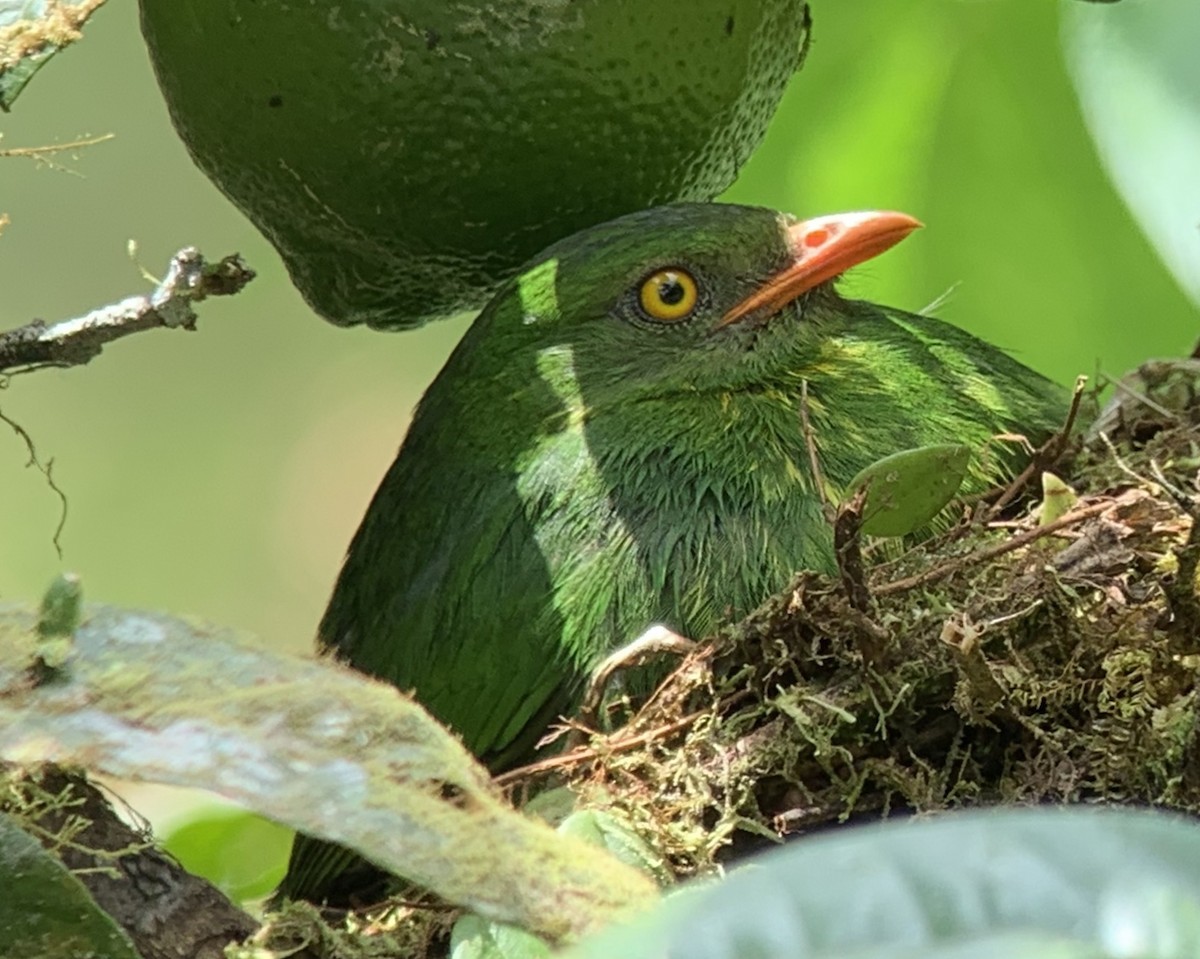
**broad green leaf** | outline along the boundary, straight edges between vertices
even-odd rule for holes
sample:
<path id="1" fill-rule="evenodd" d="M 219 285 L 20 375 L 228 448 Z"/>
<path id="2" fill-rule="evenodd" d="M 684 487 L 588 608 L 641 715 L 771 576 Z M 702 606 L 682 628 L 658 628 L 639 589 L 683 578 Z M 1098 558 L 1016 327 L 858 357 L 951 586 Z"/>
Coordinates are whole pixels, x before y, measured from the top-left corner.
<path id="1" fill-rule="evenodd" d="M 503 802 L 487 774 L 450 733 L 395 688 L 329 662 L 301 659 L 259 649 L 230 632 L 164 615 L 85 605 L 66 664 L 44 683 L 30 671 L 38 656 L 37 616 L 27 609 L 0 606 L 0 758 L 19 763 L 58 761 L 117 777 L 209 789 L 282 824 L 356 849 L 373 862 L 481 915 L 522 926 L 553 941 L 579 934 L 658 898 L 651 881 L 607 854 L 519 814 Z"/>
<path id="2" fill-rule="evenodd" d="M 1200 4 L 1193 0 L 1127 0 L 1113 5 L 1068 4 L 1063 9 L 1063 42 L 1068 64 L 1086 122 L 1104 166 L 1160 257 L 1195 303 L 1200 305 L 1200 38 Z"/>
<path id="3" fill-rule="evenodd" d="M 293 831 L 255 814 L 225 807 L 204 810 L 163 837 L 162 845 L 191 873 L 209 880 L 236 902 L 245 902 L 267 896 L 283 877 Z"/>
<path id="4" fill-rule="evenodd" d="M 17 97 L 35 73 L 60 50 L 79 39 L 79 28 L 104 0 L 0 0 L 0 110 L 8 111 Z"/>
<path id="5" fill-rule="evenodd" d="M 46 850 L 9 816 L 0 813 L 0 956 L 9 959 L 139 959 L 139 955 L 122 930 L 97 905 L 81 882 L 54 856 Z"/>
<path id="6" fill-rule="evenodd" d="M 1178 959 L 1200 955 L 1200 824 L 1151 810 L 1080 807 L 982 810 L 833 830 L 748 861 L 719 883 L 668 900 L 653 913 L 586 941 L 568 953 L 569 959 L 838 959 L 950 959 L 1053 959 L 1083 957 Z"/>
<path id="7" fill-rule="evenodd" d="M 950 502 L 965 478 L 971 455 L 970 447 L 959 444 L 939 444 L 902 451 L 877 461 L 858 473 L 847 486 L 846 499 L 863 486 L 868 489 L 863 515 L 862 531 L 870 535 L 885 537 L 903 536 L 922 527 Z"/>

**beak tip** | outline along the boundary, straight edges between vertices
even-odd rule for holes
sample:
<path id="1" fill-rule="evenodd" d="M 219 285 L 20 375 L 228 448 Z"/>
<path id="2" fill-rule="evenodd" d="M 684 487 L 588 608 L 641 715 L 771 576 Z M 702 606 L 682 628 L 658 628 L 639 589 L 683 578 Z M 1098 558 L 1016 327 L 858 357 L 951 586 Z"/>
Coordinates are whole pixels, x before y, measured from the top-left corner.
<path id="1" fill-rule="evenodd" d="M 924 224 L 913 216 L 896 211 L 873 210 L 838 214 L 805 220 L 785 220 L 787 242 L 795 259 L 793 263 L 726 313 L 714 329 L 730 325 L 753 313 L 766 309 L 776 309 L 818 285 L 891 248 Z"/>

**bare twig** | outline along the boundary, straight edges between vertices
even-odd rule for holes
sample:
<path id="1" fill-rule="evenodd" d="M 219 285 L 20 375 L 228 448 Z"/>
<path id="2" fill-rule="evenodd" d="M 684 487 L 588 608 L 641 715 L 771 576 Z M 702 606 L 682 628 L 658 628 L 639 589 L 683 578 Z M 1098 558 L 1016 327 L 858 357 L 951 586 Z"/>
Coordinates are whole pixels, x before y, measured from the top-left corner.
<path id="1" fill-rule="evenodd" d="M 113 139 L 116 134 L 109 133 L 97 136 L 83 138 L 59 144 L 51 144 L 35 147 L 19 147 L 0 149 L 0 157 L 23 157 L 37 159 L 43 159 L 61 152 L 89 147 Z"/>
<path id="2" fill-rule="evenodd" d="M 652 626 L 636 639 L 608 656 L 592 670 L 579 712 L 581 720 L 586 724 L 594 725 L 597 721 L 600 707 L 611 679 L 618 672 L 644 664 L 662 653 L 672 653 L 683 656 L 693 651 L 696 646 L 695 641 L 682 636 L 665 626 L 658 624 Z"/>
<path id="3" fill-rule="evenodd" d="M 36 468 L 44 477 L 49 487 L 57 496 L 61 503 L 58 523 L 51 539 L 60 560 L 63 556 L 61 537 L 67 519 L 68 507 L 68 499 L 63 489 L 59 487 L 52 474 L 54 459 L 42 462 L 38 455 L 32 438 L 25 428 L 0 410 L 0 421 L 8 425 L 25 444 L 29 458 L 27 465 Z"/>
<path id="4" fill-rule="evenodd" d="M 889 634 L 872 619 L 873 603 L 870 588 L 867 582 L 862 555 L 860 534 L 868 491 L 869 483 L 861 488 L 838 508 L 834 526 L 834 548 L 841 584 L 851 608 L 848 613 L 855 627 L 854 636 L 865 664 L 869 666 L 883 662 Z"/>
<path id="5" fill-rule="evenodd" d="M 714 706 L 710 705 L 640 733 L 633 734 L 623 731 L 602 738 L 600 747 L 582 746 L 574 748 L 567 752 L 512 769 L 496 776 L 493 781 L 496 785 L 506 786 L 556 770 L 569 769 L 611 754 L 629 751 L 667 737 L 688 727 L 702 717 L 714 712 Z M 717 701 L 715 709 L 726 709 L 751 695 L 749 689 L 741 689 Z M 596 731 L 572 722 L 572 727 L 595 737 Z"/>
<path id="6" fill-rule="evenodd" d="M 1068 413 L 1063 427 L 1042 445 L 1035 453 L 1026 467 L 1009 485 L 992 505 L 987 514 L 987 521 L 994 520 L 1036 474 L 1054 465 L 1064 452 L 1075 424 L 1087 380 L 1087 376 L 1079 375 L 1076 380 Z"/>
<path id="7" fill-rule="evenodd" d="M 1070 512 L 1053 522 L 1016 535 L 1001 543 L 949 561 L 916 575 L 882 584 L 874 589 L 874 595 L 879 596 L 901 592 L 942 579 L 962 569 L 987 562 L 999 556 L 1017 549 L 1099 514 L 1112 507 L 1112 500 L 1106 500 Z"/>
<path id="8" fill-rule="evenodd" d="M 853 607 L 864 613 L 871 612 L 871 593 L 866 581 L 862 554 L 860 533 L 863 520 L 863 511 L 868 493 L 869 483 L 859 489 L 839 507 L 834 525 L 834 541 L 835 555 L 842 585 L 848 600 Z"/>
<path id="9" fill-rule="evenodd" d="M 210 296 L 229 295 L 239 292 L 255 275 L 235 253 L 214 264 L 208 263 L 196 248 L 184 248 L 173 257 L 165 277 L 149 295 L 130 297 L 120 302 L 91 312 L 84 316 L 47 325 L 39 320 L 0 335 L 0 374 L 15 374 L 46 367 L 66 367 L 85 364 L 100 353 L 105 344 L 131 334 L 158 327 L 194 329 L 197 318 L 192 305 Z"/>
<path id="10" fill-rule="evenodd" d="M 0 158 L 14 158 L 18 157 L 33 159 L 36 163 L 74 176 L 81 177 L 80 173 L 51 159 L 61 153 L 78 150 L 105 142 L 114 138 L 115 134 L 109 133 L 98 136 L 83 138 L 59 144 L 50 144 L 34 147 L 19 147 L 0 149 Z"/>

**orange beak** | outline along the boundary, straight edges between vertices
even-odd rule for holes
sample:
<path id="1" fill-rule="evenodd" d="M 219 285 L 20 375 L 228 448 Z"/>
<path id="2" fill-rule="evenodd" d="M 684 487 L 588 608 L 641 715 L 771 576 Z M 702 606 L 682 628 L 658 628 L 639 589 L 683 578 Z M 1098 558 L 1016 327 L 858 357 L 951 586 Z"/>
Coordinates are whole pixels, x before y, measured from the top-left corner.
<path id="1" fill-rule="evenodd" d="M 884 211 L 867 211 L 830 215 L 802 221 L 787 228 L 787 242 L 794 258 L 793 262 L 728 311 L 716 325 L 714 330 L 737 323 L 752 315 L 774 313 L 816 286 L 889 249 L 922 224 L 907 214 Z"/>

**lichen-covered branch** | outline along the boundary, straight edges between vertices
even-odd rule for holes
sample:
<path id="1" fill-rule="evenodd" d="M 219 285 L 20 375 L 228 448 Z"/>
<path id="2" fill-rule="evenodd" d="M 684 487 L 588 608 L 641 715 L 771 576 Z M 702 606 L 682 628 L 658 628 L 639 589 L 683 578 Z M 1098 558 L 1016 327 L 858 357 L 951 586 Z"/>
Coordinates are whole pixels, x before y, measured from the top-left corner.
<path id="1" fill-rule="evenodd" d="M 34 0 L 34 2 L 0 4 L 0 55 L 0 111 L 8 111 L 22 90 L 39 68 L 59 51 L 81 39 L 81 27 L 106 0 Z"/>
<path id="2" fill-rule="evenodd" d="M 58 637 L 42 635 L 32 614 L 21 608 L 0 609 L 0 759 L 25 765 L 48 761 L 79 766 L 116 777 L 209 789 L 275 820 L 358 851 L 379 865 L 487 918 L 513 923 L 553 941 L 569 940 L 655 901 L 658 891 L 647 877 L 597 848 L 563 835 L 508 806 L 460 742 L 418 705 L 392 687 L 331 663 L 285 656 L 255 647 L 229 631 L 200 626 L 171 616 L 84 605 L 81 622 L 64 651 Z"/>
<path id="3" fill-rule="evenodd" d="M 146 295 L 134 296 L 79 317 L 48 324 L 40 320 L 0 334 L 0 375 L 24 372 L 43 367 L 65 367 L 85 364 L 99 354 L 107 343 L 141 331 L 157 328 L 194 329 L 197 317 L 193 306 L 209 297 L 237 294 L 255 275 L 236 253 L 210 264 L 197 249 L 188 247 L 173 256 L 165 276 L 154 290 Z"/>

